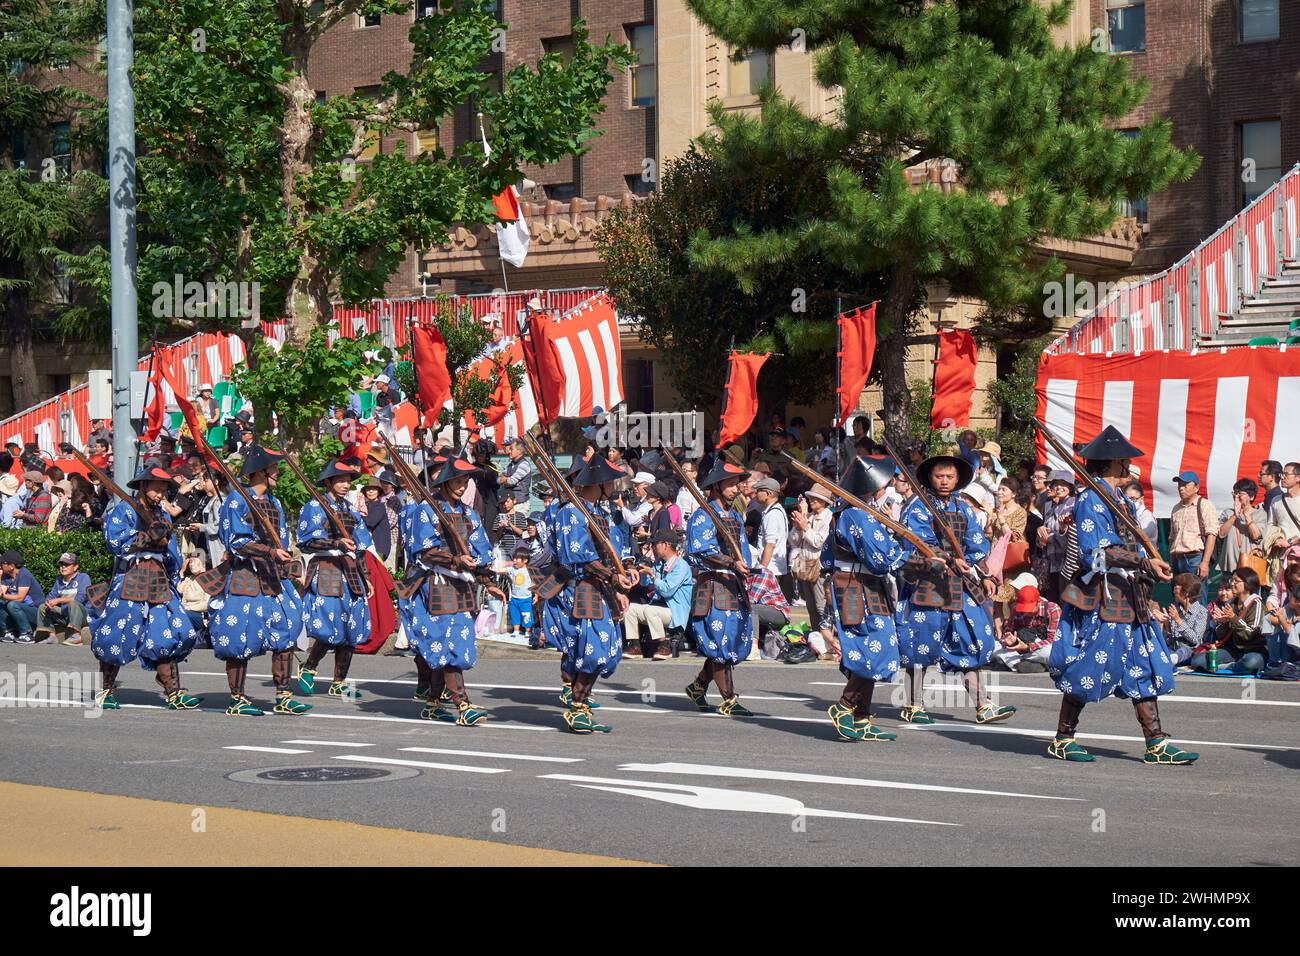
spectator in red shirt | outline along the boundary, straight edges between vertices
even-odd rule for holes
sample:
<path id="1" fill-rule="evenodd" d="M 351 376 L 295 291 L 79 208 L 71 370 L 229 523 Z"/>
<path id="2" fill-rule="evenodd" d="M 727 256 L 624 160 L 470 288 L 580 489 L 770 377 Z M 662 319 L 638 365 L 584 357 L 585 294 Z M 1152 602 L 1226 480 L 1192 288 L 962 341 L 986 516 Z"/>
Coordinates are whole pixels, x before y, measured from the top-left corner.
<path id="1" fill-rule="evenodd" d="M 105 469 L 111 466 L 111 448 L 108 439 L 96 439 L 93 443 L 93 452 L 88 457 L 92 464 L 101 469 Z"/>
<path id="2" fill-rule="evenodd" d="M 994 651 L 994 658 L 1009 670 L 1020 673 L 1037 673 L 1046 671 L 1052 643 L 1056 640 L 1061 610 L 1057 604 L 1042 597 L 1037 586 L 1037 580 L 1032 574 L 1022 573 L 1010 582 L 1016 589 L 1016 596 L 1010 616 L 1003 624 L 999 647 Z"/>

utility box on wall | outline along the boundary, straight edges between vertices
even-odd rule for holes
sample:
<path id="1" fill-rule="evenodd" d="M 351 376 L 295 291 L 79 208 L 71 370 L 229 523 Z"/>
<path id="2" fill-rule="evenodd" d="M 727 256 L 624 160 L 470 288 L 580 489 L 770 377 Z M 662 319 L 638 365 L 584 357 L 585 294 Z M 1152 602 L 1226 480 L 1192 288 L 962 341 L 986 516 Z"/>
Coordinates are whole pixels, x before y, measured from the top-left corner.
<path id="1" fill-rule="evenodd" d="M 87 372 L 88 402 L 88 416 L 92 421 L 98 419 L 112 420 L 112 383 L 110 370 L 93 369 Z"/>

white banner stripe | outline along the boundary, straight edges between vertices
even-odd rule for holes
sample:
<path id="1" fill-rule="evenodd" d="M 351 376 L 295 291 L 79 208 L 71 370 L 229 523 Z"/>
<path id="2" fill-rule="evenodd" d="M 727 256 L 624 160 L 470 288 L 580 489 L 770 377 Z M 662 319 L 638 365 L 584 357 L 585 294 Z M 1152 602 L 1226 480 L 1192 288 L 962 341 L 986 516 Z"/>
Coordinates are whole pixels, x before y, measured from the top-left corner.
<path id="1" fill-rule="evenodd" d="M 608 386 L 608 402 L 604 406 L 608 411 L 623 401 L 621 366 L 617 344 L 618 329 L 616 317 L 612 316 L 609 320 L 600 324 L 599 333 L 604 351 Z"/>
<path id="2" fill-rule="evenodd" d="M 1232 484 L 1240 477 L 1238 473 L 1244 436 L 1247 395 L 1250 381 L 1248 377 L 1219 378 L 1216 392 L 1214 428 L 1211 449 L 1206 468 L 1205 484 L 1201 490 L 1219 508 L 1231 507 Z"/>
<path id="3" fill-rule="evenodd" d="M 230 336 L 230 352 L 232 360 L 232 365 L 243 363 L 246 357 L 246 353 L 244 345 L 241 339 L 237 336 Z"/>
<path id="4" fill-rule="evenodd" d="M 595 342 L 590 330 L 583 329 L 578 333 L 577 338 L 588 366 L 592 385 L 591 392 L 592 408 L 583 408 L 581 415 L 591 414 L 596 405 L 608 410 L 610 406 L 605 393 L 605 376 L 602 367 L 601 357 L 597 353 Z"/>
<path id="5" fill-rule="evenodd" d="M 561 407 L 557 412 L 558 416 L 575 417 L 581 416 L 581 383 L 577 361 L 568 338 L 558 337 L 553 342 L 560 359 L 564 375 L 564 395 L 561 402 Z"/>
<path id="6" fill-rule="evenodd" d="M 1045 389 L 1046 399 L 1045 423 L 1054 435 L 1064 444 L 1068 445 L 1074 441 L 1075 421 L 1075 399 L 1078 381 L 1071 379 L 1055 379 L 1047 381 Z M 1048 445 L 1046 461 L 1051 470 L 1069 469 L 1069 464 L 1061 458 Z"/>
<path id="7" fill-rule="evenodd" d="M 1109 381 L 1105 383 L 1102 416 L 1102 429 L 1111 424 L 1124 435 L 1131 435 L 1134 389 L 1134 381 Z"/>
<path id="8" fill-rule="evenodd" d="M 1290 418 L 1300 406 L 1300 377 L 1278 377 L 1277 382 L 1274 428 L 1269 458 L 1282 463 L 1300 461 L 1300 427 L 1296 427 Z"/>
<path id="9" fill-rule="evenodd" d="M 208 366 L 210 377 L 210 384 L 214 385 L 222 381 L 223 377 L 218 346 L 214 344 L 206 347 L 205 352 L 205 358 Z"/>
<path id="10" fill-rule="evenodd" d="M 1167 379 L 1160 382 L 1158 409 L 1158 429 L 1154 451 L 1152 455 L 1150 479 L 1153 491 L 1153 513 L 1159 516 L 1167 516 L 1178 498 L 1172 478 L 1180 472 L 1186 441 L 1187 419 L 1187 407 L 1190 384 L 1188 379 Z"/>
<path id="11" fill-rule="evenodd" d="M 522 425 L 525 430 L 529 429 L 539 421 L 538 410 L 530 379 L 526 375 L 516 397 L 522 417 Z"/>

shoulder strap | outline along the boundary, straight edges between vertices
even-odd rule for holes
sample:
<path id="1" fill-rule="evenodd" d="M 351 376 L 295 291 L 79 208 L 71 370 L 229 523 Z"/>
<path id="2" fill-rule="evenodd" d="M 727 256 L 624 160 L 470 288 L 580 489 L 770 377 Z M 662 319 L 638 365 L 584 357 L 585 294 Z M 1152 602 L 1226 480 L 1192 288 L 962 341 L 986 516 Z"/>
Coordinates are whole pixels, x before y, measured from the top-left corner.
<path id="1" fill-rule="evenodd" d="M 1291 509 L 1287 501 L 1288 496 L 1284 494 L 1280 500 L 1292 522 L 1300 530 L 1300 520 L 1297 519 L 1294 513 Z"/>

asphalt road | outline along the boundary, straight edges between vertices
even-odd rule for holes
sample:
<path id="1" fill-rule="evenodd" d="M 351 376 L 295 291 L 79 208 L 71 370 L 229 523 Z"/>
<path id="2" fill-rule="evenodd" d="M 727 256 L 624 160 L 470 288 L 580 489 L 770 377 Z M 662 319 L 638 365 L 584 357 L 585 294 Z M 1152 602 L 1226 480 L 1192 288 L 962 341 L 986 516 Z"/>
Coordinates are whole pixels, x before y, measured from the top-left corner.
<path id="1" fill-rule="evenodd" d="M 1293 863 L 1300 841 L 1295 804 L 1300 758 L 1300 686 L 1185 676 L 1161 707 L 1166 730 L 1203 757 L 1191 767 L 1148 767 L 1131 705 L 1114 699 L 1085 710 L 1079 739 L 1099 758 L 1092 764 L 1062 764 L 1043 753 L 1054 727 L 1059 698 L 1046 676 L 994 674 L 1001 701 L 1021 708 L 1012 722 L 979 728 L 962 691 L 952 686 L 932 687 L 933 728 L 898 724 L 899 686 L 877 688 L 877 722 L 900 733 L 896 743 L 849 743 L 836 740 L 824 710 L 838 695 L 841 678 L 833 665 L 746 663 L 737 670 L 738 688 L 756 718 L 737 720 L 697 713 L 681 693 L 699 665 L 696 659 L 661 662 L 626 661 L 596 692 L 612 734 L 578 737 L 564 732 L 557 700 L 558 668 L 554 655 L 484 660 L 468 676 L 471 694 L 494 718 L 476 729 L 419 721 L 410 658 L 357 658 L 352 671 L 363 696 L 357 701 L 316 697 L 309 716 L 226 717 L 223 668 L 207 651 L 197 652 L 182 669 L 185 686 L 208 698 L 200 711 L 177 713 L 162 708 L 151 676 L 133 666 L 123 671 L 122 711 L 99 714 L 79 703 L 51 704 L 52 686 L 80 699 L 81 679 L 93 688 L 95 663 L 87 648 L 0 645 L 0 780 L 211 807 L 236 808 L 669 864 L 1280 865 Z M 359 782 L 267 782 L 256 774 L 278 768 L 361 768 L 390 775 Z M 365 843 L 343 847 L 307 846 L 296 863 L 366 861 Z M 267 706 L 273 697 L 267 660 L 250 666 L 249 693 Z"/>

